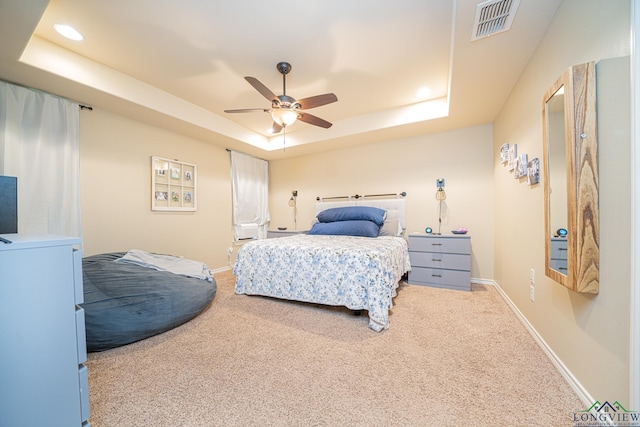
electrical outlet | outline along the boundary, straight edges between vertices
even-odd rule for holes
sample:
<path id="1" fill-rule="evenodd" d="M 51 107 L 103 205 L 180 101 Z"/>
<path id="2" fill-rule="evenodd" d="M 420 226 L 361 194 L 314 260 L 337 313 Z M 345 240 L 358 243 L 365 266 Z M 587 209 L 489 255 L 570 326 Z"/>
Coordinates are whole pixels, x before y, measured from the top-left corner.
<path id="1" fill-rule="evenodd" d="M 530 281 L 531 283 L 535 283 L 535 269 L 531 268 L 530 273 Z"/>
<path id="2" fill-rule="evenodd" d="M 530 298 L 533 303 L 535 300 L 535 287 L 532 285 L 530 285 Z"/>

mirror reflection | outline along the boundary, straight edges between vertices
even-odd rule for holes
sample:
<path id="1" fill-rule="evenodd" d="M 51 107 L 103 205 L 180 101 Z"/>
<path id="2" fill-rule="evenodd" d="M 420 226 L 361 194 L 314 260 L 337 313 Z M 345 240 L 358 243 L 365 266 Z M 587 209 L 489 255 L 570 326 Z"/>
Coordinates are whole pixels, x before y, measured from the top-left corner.
<path id="1" fill-rule="evenodd" d="M 567 228 L 568 219 L 567 208 L 567 170 L 566 155 L 565 106 L 564 85 L 562 85 L 546 103 L 548 154 L 547 160 L 549 171 L 548 181 L 549 201 L 549 224 L 550 246 L 550 268 L 563 275 L 567 275 L 567 237 L 557 231 Z"/>

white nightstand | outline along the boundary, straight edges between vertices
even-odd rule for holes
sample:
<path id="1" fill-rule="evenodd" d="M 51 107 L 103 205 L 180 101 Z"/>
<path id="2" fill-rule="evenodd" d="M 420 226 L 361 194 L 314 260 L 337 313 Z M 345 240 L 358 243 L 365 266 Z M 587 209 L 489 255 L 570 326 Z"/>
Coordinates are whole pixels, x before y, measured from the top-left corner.
<path id="1" fill-rule="evenodd" d="M 307 230 L 292 230 L 286 229 L 288 230 L 268 230 L 267 234 L 267 238 L 274 238 L 290 236 L 300 234 L 305 234 L 309 231 Z"/>
<path id="2" fill-rule="evenodd" d="M 470 236 L 464 235 L 432 235 L 421 233 L 411 233 L 408 238 L 409 252 L 412 270 L 409 272 L 408 281 L 411 284 L 425 285 L 435 287 L 471 291 L 470 278 L 471 254 Z"/>

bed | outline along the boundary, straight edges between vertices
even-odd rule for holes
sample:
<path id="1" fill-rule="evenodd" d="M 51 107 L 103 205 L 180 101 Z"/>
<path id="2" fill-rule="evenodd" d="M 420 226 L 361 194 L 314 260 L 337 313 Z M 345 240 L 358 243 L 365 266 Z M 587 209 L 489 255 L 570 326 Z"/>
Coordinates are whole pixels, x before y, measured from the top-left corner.
<path id="1" fill-rule="evenodd" d="M 337 306 L 344 306 L 353 310 L 368 310 L 369 326 L 372 330 L 379 332 L 389 327 L 389 311 L 392 307 L 399 281 L 410 268 L 407 243 L 402 234 L 405 227 L 405 199 L 389 200 L 333 202 L 320 202 L 315 206 L 320 219 L 325 212 L 337 212 L 338 221 L 320 221 L 312 227 L 309 233 L 277 238 L 257 240 L 245 243 L 238 252 L 233 271 L 236 277 L 235 293 L 239 294 L 268 296 L 282 299 Z M 384 211 L 384 222 L 376 227 L 365 224 L 344 224 L 343 221 L 375 222 L 365 219 L 342 215 L 343 209 L 349 210 L 351 206 L 374 208 Z M 356 231 L 346 230 L 358 235 L 345 235 L 345 227 L 354 226 Z M 374 229 L 362 232 L 361 226 Z M 315 228 L 321 228 L 320 234 L 313 233 Z M 337 229 L 336 234 L 332 234 L 333 228 Z"/>
<path id="2" fill-rule="evenodd" d="M 117 252 L 94 255 L 83 258 L 83 274 L 84 302 L 81 306 L 85 312 L 87 350 L 91 352 L 107 350 L 135 342 L 172 329 L 192 319 L 204 310 L 212 301 L 216 292 L 216 283 L 204 264 L 180 258 L 161 255 L 162 259 L 171 259 L 175 261 L 174 265 L 164 266 L 153 265 L 146 253 L 135 250 L 127 252 Z"/>

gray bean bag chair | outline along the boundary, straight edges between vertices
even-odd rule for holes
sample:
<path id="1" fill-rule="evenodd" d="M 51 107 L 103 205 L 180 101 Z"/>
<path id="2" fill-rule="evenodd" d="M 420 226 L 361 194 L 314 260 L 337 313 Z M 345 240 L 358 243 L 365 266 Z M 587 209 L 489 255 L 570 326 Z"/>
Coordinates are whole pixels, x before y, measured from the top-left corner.
<path id="1" fill-rule="evenodd" d="M 165 271 L 160 271 L 138 265 L 113 261 L 124 256 L 126 252 L 118 252 L 95 255 L 83 258 L 84 303 L 80 305 L 85 311 L 87 350 L 92 352 L 110 349 L 138 341 L 174 328 L 192 319 L 204 310 L 212 301 L 216 292 L 216 282 L 178 275 Z"/>

